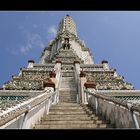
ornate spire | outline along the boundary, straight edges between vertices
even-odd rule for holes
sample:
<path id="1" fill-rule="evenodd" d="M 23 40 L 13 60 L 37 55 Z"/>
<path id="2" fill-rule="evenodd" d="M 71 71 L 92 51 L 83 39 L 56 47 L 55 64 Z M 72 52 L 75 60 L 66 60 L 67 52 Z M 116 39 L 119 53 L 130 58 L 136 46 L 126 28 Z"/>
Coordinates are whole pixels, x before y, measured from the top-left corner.
<path id="1" fill-rule="evenodd" d="M 77 37 L 76 25 L 74 21 L 71 16 L 67 15 L 60 21 L 57 33 L 60 34 L 58 33 L 62 33 L 66 31 L 70 32 L 70 33 L 75 35 Z"/>

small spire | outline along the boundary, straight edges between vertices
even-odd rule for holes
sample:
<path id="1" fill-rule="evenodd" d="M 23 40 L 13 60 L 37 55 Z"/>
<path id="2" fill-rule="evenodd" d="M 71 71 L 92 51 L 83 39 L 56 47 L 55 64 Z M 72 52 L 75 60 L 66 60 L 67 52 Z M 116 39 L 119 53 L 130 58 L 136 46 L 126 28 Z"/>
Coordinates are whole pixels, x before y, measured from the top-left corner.
<path id="1" fill-rule="evenodd" d="M 76 25 L 74 21 L 70 15 L 66 14 L 66 15 L 60 22 L 58 27 L 57 34 L 61 33 L 65 33 L 63 32 L 67 31 L 72 34 L 76 36 L 77 37 Z"/>

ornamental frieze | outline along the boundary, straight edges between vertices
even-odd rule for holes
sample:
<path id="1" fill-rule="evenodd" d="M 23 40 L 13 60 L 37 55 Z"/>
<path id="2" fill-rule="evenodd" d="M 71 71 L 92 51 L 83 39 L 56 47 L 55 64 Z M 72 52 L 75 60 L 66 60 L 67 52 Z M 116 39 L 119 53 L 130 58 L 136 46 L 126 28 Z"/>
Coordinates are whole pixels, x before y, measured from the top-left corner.
<path id="1" fill-rule="evenodd" d="M 42 90 L 43 88 L 43 81 L 12 81 L 10 82 L 5 84 L 4 87 L 6 90 Z"/>
<path id="2" fill-rule="evenodd" d="M 86 74 L 87 81 L 91 81 L 96 83 L 96 88 L 100 90 L 111 90 L 109 89 L 114 90 L 131 90 L 135 88 L 129 83 L 124 82 L 122 77 L 121 76 L 115 77 L 112 75 L 108 73 L 99 73 L 101 74 L 93 73 L 94 74 L 89 73 L 91 74 Z"/>

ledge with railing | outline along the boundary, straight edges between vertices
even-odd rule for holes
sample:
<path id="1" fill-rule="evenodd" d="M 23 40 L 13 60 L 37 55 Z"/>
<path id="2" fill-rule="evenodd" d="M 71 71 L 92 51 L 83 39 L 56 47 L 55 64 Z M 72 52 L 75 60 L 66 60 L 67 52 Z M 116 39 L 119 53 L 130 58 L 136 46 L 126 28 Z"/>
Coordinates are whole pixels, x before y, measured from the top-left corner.
<path id="1" fill-rule="evenodd" d="M 41 118 L 44 114 L 48 114 L 50 109 L 51 105 L 55 104 L 59 101 L 57 101 L 58 98 L 56 97 L 57 95 L 55 91 L 54 92 L 54 88 L 50 87 L 46 87 L 44 91 L 40 94 L 37 96 L 30 99 L 23 101 L 25 102 L 20 103 L 1 113 L 0 114 L 0 128 L 3 129 L 27 129 L 32 128 L 35 124 L 39 122 Z"/>
<path id="2" fill-rule="evenodd" d="M 112 98 L 106 95 L 98 93 L 96 93 L 96 90 L 92 89 L 86 89 L 84 91 L 86 95 L 88 104 L 96 111 L 96 114 L 101 116 L 105 119 L 109 121 L 111 122 L 109 123 L 115 124 L 116 128 L 136 128 L 138 129 L 140 125 L 140 104 L 136 104 L 130 103 L 127 101 L 122 100 L 120 99 Z"/>

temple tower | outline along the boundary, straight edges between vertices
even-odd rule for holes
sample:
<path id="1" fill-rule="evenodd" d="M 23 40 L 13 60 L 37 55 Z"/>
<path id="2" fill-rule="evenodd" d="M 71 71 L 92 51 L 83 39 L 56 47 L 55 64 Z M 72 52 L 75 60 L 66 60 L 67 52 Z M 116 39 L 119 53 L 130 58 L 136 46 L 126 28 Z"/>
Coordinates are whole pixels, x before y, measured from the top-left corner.
<path id="1" fill-rule="evenodd" d="M 84 41 L 80 40 L 77 34 L 76 25 L 74 21 L 71 16 L 67 15 L 59 22 L 58 27 L 57 33 L 55 38 L 49 42 L 48 46 L 44 48 L 40 58 L 40 62 L 38 64 L 33 61 L 34 60 L 29 60 L 27 68 L 21 68 L 20 72 L 18 76 L 12 76 L 12 80 L 4 84 L 3 87 L 6 89 L 43 89 L 43 80 L 47 81 L 50 77 L 50 71 L 52 72 L 56 71 L 57 67 L 56 64 L 57 62 L 61 63 L 61 69 L 59 68 L 59 72 L 61 71 L 61 75 L 63 79 L 59 81 L 67 81 L 69 78 L 69 81 L 75 81 L 76 88 L 80 87 L 82 85 L 79 85 L 81 82 L 78 83 L 78 78 L 79 79 L 81 75 L 85 75 L 85 82 L 91 82 L 95 84 L 97 90 L 132 90 L 134 89 L 133 85 L 125 81 L 123 76 L 118 75 L 116 69 L 110 68 L 107 60 L 102 60 L 100 64 L 94 64 L 93 57 L 91 54 L 90 50 L 84 43 Z M 84 87 L 81 87 L 81 91 L 82 89 Z M 81 93 L 80 88 L 79 91 Z"/>
<path id="2" fill-rule="evenodd" d="M 131 127 L 130 124 L 130 114 L 126 114 L 126 108 L 123 114 L 122 108 L 127 107 L 133 117 L 132 111 L 129 104 L 125 105 L 122 100 L 129 100 L 133 103 L 139 101 L 140 97 L 140 91 L 135 90 L 132 84 L 125 81 L 124 77 L 118 74 L 116 69 L 111 68 L 107 60 L 102 60 L 100 64 L 95 64 L 89 48 L 84 43 L 84 41 L 80 40 L 78 36 L 75 23 L 71 16 L 67 15 L 59 22 L 57 33 L 55 38 L 49 42 L 47 47 L 45 47 L 41 55 L 39 64 L 33 60 L 29 60 L 27 67 L 21 67 L 18 75 L 13 75 L 10 81 L 6 82 L 3 86 L 0 91 L 1 110 L 0 119 L 1 126 L 7 123 L 5 128 L 10 128 L 13 126 L 16 128 L 32 128 L 34 123 L 34 128 L 65 129 L 71 128 L 74 129 L 79 128 L 83 129 L 96 128 L 113 128 L 115 124 L 111 124 L 104 120 L 105 116 L 101 117 L 101 110 L 105 115 L 108 113 L 109 120 L 118 122 L 119 119 L 124 119 L 124 122 L 128 120 L 127 126 Z M 8 121 L 14 116 L 10 125 Z M 123 99 L 118 102 L 117 98 Z M 122 121 L 120 121 L 120 125 L 122 128 Z M 15 105 L 15 110 L 11 109 Z M 111 109 L 112 105 L 116 109 Z M 116 115 L 111 112 L 116 111 Z M 14 115 L 10 115 L 12 111 Z M 4 118 L 8 116 L 7 120 Z M 22 123 L 19 123 L 21 119 Z M 38 120 L 40 120 L 39 125 Z M 9 109 L 10 113 L 7 110 Z M 123 105 L 123 107 L 119 106 Z M 118 118 L 116 118 L 117 114 Z"/>
<path id="3" fill-rule="evenodd" d="M 57 34 L 55 38 L 49 42 L 48 47 L 45 48 L 41 56 L 41 58 L 40 63 L 42 64 L 51 63 L 54 58 L 55 57 L 56 57 L 57 52 L 58 52 L 63 49 L 64 50 L 65 50 L 68 55 L 71 55 L 71 52 L 80 59 L 83 64 L 93 64 L 93 58 L 89 49 L 90 48 L 87 48 L 83 41 L 78 38 L 76 29 L 76 25 L 73 19 L 68 15 L 66 15 L 60 22 L 58 26 Z"/>

